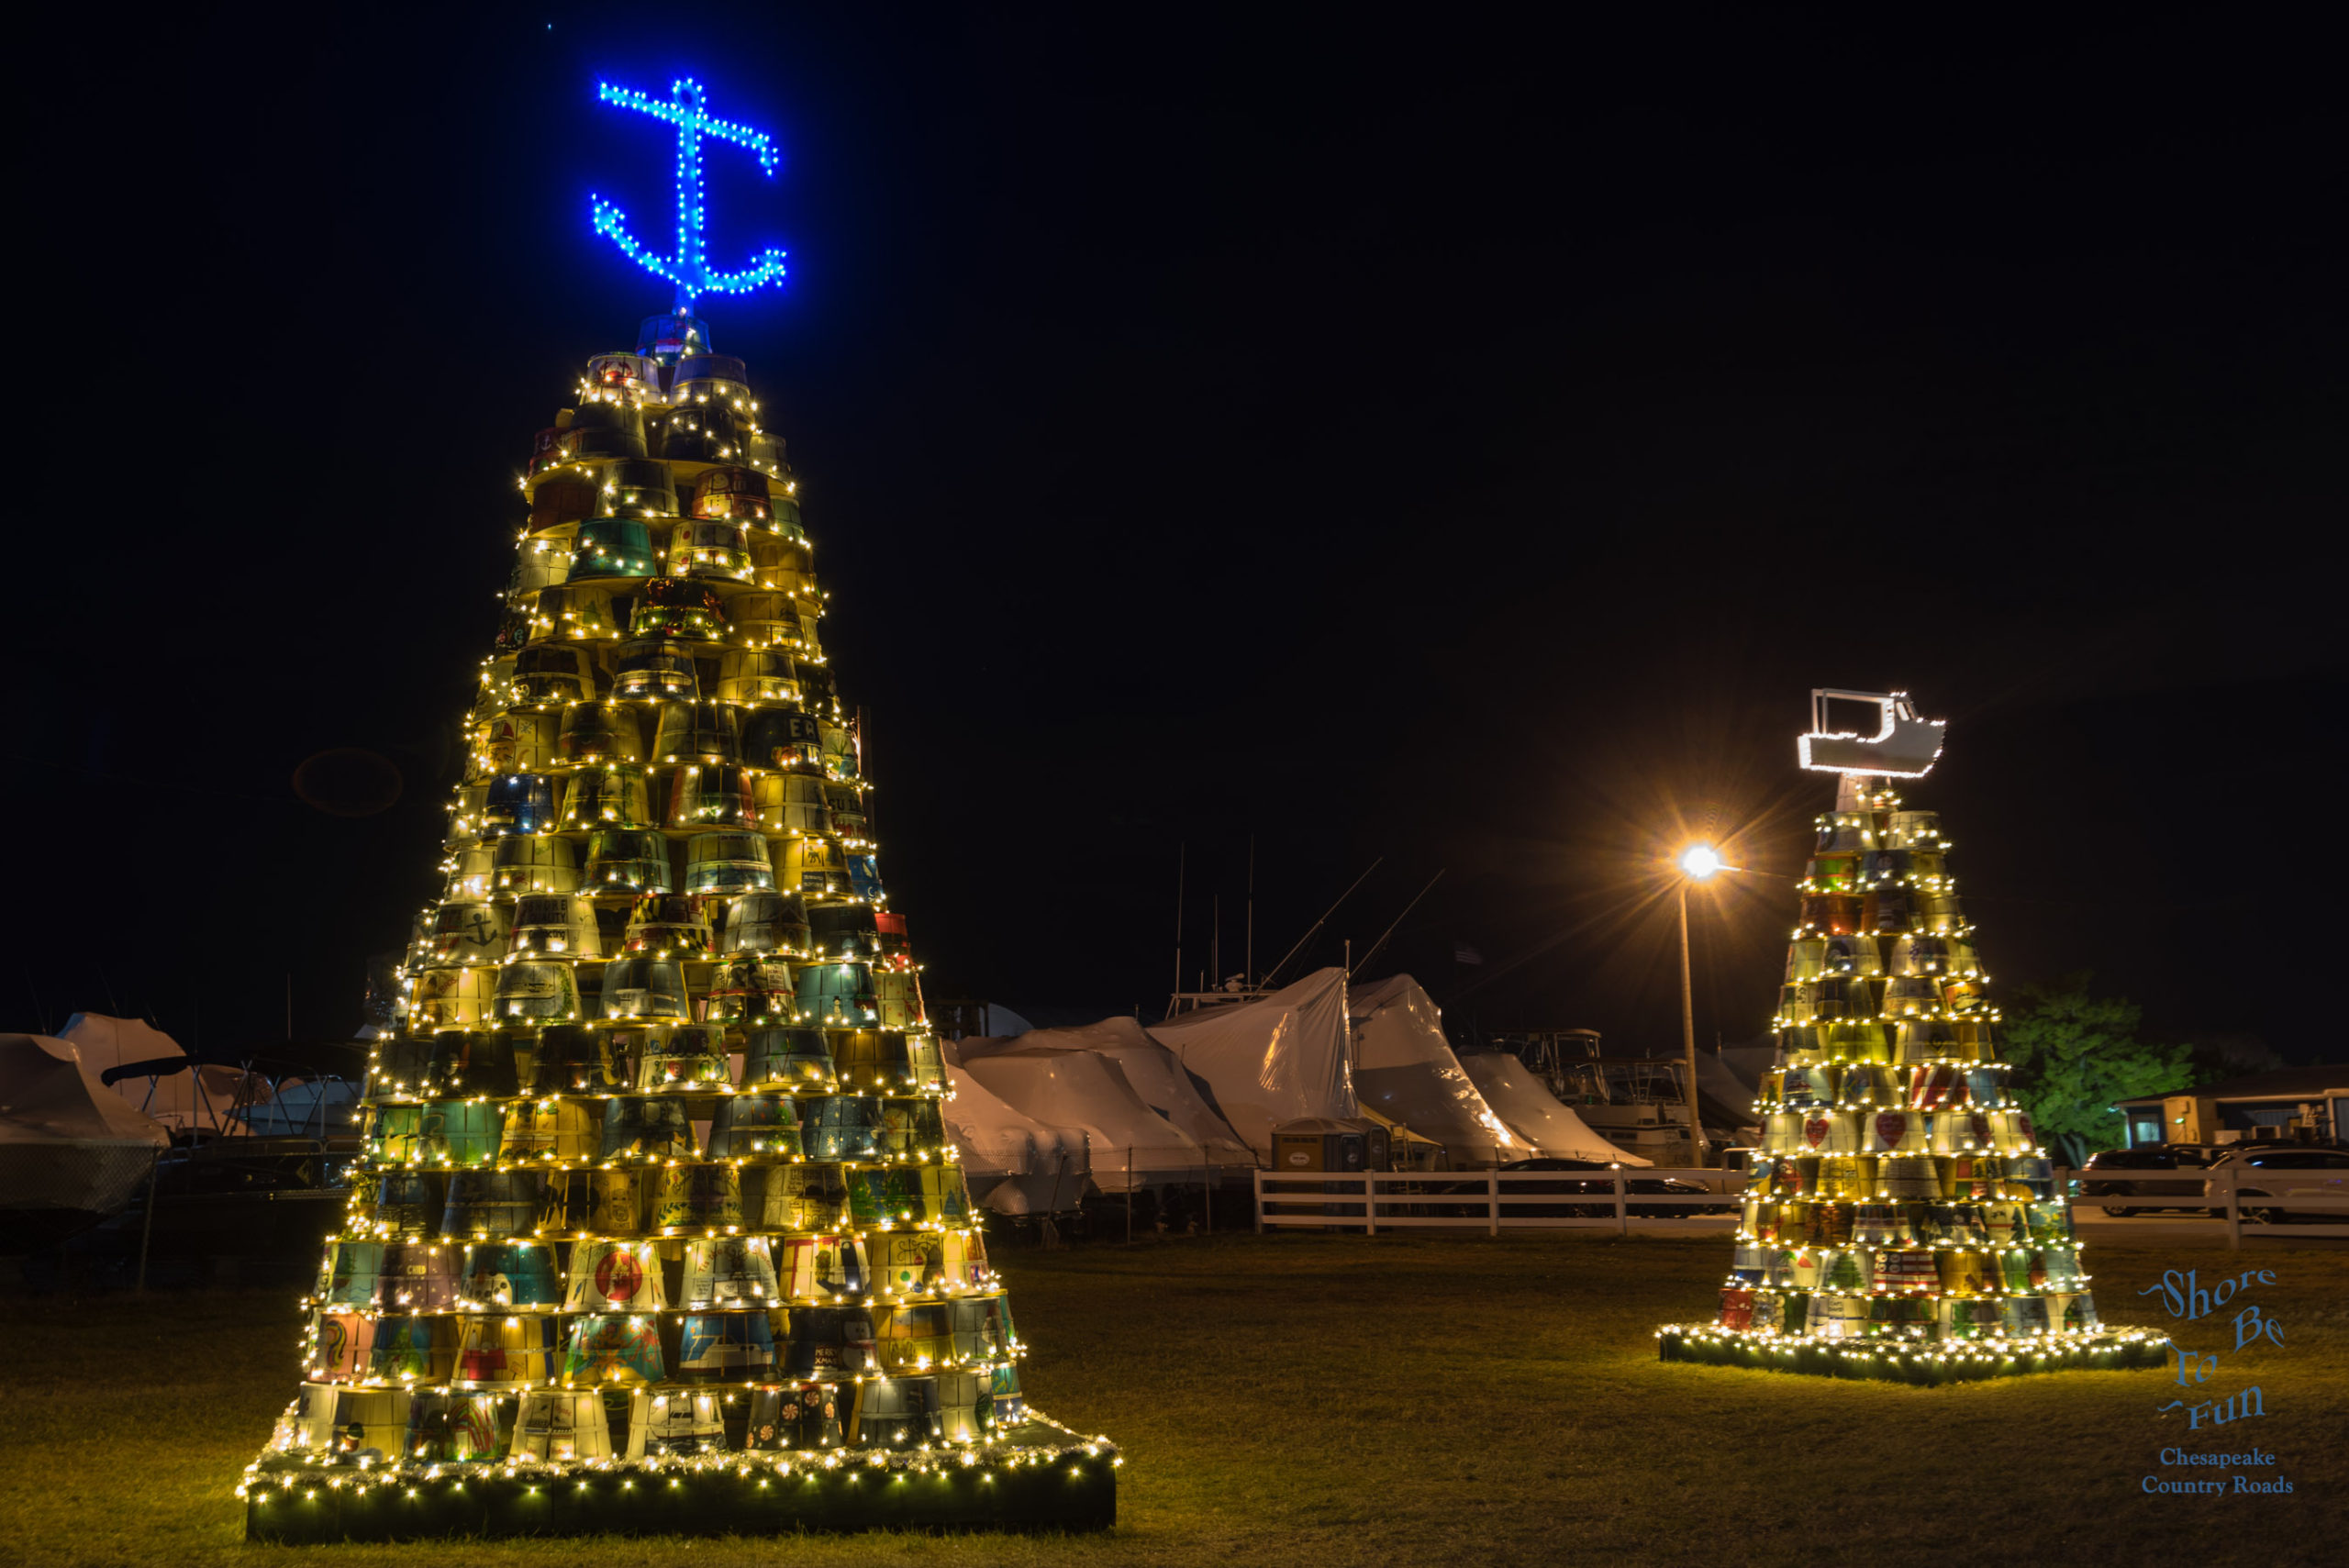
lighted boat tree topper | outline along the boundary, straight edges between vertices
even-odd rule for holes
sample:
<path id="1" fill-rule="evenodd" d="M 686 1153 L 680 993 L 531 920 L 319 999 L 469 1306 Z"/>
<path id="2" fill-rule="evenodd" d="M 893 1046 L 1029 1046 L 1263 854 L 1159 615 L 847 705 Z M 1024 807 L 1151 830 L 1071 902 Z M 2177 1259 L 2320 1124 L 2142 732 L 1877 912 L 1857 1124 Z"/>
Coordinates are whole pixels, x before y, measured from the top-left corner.
<path id="1" fill-rule="evenodd" d="M 771 248 L 761 252 L 747 268 L 728 273 L 711 270 L 705 252 L 706 202 L 701 164 L 701 139 L 706 135 L 751 150 L 767 177 L 774 176 L 780 159 L 767 134 L 707 115 L 706 89 L 690 77 L 672 83 L 670 101 L 664 103 L 640 92 L 598 83 L 598 100 L 644 114 L 676 126 L 679 142 L 675 177 L 677 204 L 677 248 L 674 257 L 658 257 L 627 230 L 625 213 L 614 204 L 591 195 L 595 230 L 610 238 L 631 261 L 674 284 L 676 314 L 690 317 L 696 295 L 706 292 L 747 293 L 785 277 L 785 252 Z"/>
<path id="2" fill-rule="evenodd" d="M 1923 777 L 1938 759 L 1943 746 L 1947 721 L 1921 719 L 1907 693 L 1880 694 L 1835 688 L 1813 688 L 1811 731 L 1798 738 L 1799 763 L 1808 771 L 1909 778 Z M 1878 711 L 1878 727 L 1873 735 L 1832 728 L 1829 705 L 1837 702 L 1873 705 Z"/>
<path id="3" fill-rule="evenodd" d="M 2161 1331 L 2101 1324 L 2067 1194 L 2011 1079 L 1975 927 L 1964 912 L 1939 812 L 1905 807 L 1891 781 L 1923 776 L 1939 758 L 1945 725 L 1919 717 L 1907 695 L 1820 688 L 1798 754 L 1803 769 L 1839 774 L 1834 808 L 1820 815 L 1797 895 L 1783 983 L 1770 1024 L 1775 1050 L 1753 1106 L 1761 1134 L 1747 1168 L 1731 1266 L 1711 1320 L 1662 1325 L 1657 1335 L 1661 1360 L 1929 1385 L 2038 1372 L 2160 1368 L 2173 1347 Z M 1835 723 L 1836 704 L 1874 707 L 1874 733 Z M 1717 866 L 1700 845 L 1682 865 L 1692 879 Z"/>

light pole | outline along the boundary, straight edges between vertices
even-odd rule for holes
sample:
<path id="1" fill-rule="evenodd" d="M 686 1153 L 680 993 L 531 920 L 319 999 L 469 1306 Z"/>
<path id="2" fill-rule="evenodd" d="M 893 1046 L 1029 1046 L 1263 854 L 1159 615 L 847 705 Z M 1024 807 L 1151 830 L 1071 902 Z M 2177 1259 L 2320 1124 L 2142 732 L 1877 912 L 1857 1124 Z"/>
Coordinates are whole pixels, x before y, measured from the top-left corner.
<path id="1" fill-rule="evenodd" d="M 1690 882 L 1704 882 L 1725 868 L 1720 855 L 1710 845 L 1701 843 L 1687 848 L 1676 862 L 1682 874 L 1677 888 L 1682 1002 L 1683 1006 L 1686 1098 L 1692 1153 L 1696 1164 L 1701 1167 L 1709 1163 L 1699 1117 L 1693 1010 L 1693 994 L 1687 895 Z"/>

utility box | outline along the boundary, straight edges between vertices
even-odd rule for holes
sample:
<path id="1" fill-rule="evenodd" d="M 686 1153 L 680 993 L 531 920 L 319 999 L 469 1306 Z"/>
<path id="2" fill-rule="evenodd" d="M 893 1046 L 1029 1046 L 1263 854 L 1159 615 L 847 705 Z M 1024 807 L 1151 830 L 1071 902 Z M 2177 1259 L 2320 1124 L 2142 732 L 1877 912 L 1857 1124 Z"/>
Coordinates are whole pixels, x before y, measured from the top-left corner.
<path id="1" fill-rule="evenodd" d="M 1273 1171 L 1281 1174 L 1309 1172 L 1346 1173 L 1391 1170 L 1390 1143 L 1387 1129 L 1365 1118 L 1303 1118 L 1275 1127 L 1273 1131 Z"/>

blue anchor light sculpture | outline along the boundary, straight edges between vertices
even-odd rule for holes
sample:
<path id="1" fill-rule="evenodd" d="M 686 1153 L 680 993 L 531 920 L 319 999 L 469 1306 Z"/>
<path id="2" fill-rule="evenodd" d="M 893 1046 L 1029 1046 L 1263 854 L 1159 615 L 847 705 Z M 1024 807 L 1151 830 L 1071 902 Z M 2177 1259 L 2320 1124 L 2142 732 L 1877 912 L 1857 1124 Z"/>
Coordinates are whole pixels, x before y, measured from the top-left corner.
<path id="1" fill-rule="evenodd" d="M 780 160 L 768 135 L 707 115 L 706 90 L 688 77 L 673 83 L 670 102 L 663 103 L 636 91 L 598 83 L 598 100 L 665 120 L 678 127 L 677 195 L 677 250 L 674 259 L 656 256 L 627 231 L 625 214 L 615 204 L 592 196 L 593 227 L 612 239 L 631 261 L 674 284 L 676 316 L 689 318 L 696 295 L 707 292 L 746 293 L 785 277 L 785 251 L 768 248 L 749 267 L 733 272 L 713 272 L 707 264 L 704 244 L 705 216 L 700 141 L 706 135 L 752 150 L 769 178 L 774 175 Z"/>

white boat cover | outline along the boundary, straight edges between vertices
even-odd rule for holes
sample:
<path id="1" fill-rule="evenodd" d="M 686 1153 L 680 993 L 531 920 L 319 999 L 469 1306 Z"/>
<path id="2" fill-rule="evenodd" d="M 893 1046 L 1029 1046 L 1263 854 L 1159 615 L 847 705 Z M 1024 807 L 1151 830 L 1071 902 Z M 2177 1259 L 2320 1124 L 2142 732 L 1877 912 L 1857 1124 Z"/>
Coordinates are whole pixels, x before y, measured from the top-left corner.
<path id="1" fill-rule="evenodd" d="M 1210 1092 L 1186 1071 L 1178 1056 L 1133 1018 L 1119 1015 L 1085 1026 L 1030 1030 L 1009 1040 L 965 1040 L 958 1044 L 965 1066 L 975 1059 L 1033 1052 L 1090 1051 L 1112 1061 L 1144 1104 L 1186 1134 L 1205 1151 L 1208 1162 L 1219 1167 L 1255 1168 L 1256 1157 L 1217 1109 Z"/>
<path id="2" fill-rule="evenodd" d="M 1751 1126 L 1758 1131 L 1761 1118 L 1753 1103 L 1758 1095 L 1758 1084 L 1747 1084 L 1721 1054 L 1699 1051 L 1696 1058 L 1700 1115 L 1708 1128 L 1736 1129 Z"/>
<path id="3" fill-rule="evenodd" d="M 110 1093 L 167 1127 L 181 1130 L 198 1129 L 233 1136 L 249 1130 L 233 1111 L 268 1099 L 272 1094 L 266 1079 L 229 1065 L 208 1062 L 164 1075 L 127 1077 L 117 1080 Z M 58 1037 L 70 1043 L 94 1077 L 117 1067 L 187 1055 L 172 1037 L 139 1019 L 125 1019 L 92 1013 L 74 1013 Z"/>
<path id="4" fill-rule="evenodd" d="M 1353 992 L 1349 1004 L 1355 1047 L 1352 1081 L 1360 1104 L 1443 1145 L 1453 1169 L 1486 1167 L 1530 1156 L 1534 1151 L 1513 1132 L 1486 1103 L 1442 1034 L 1440 1009 L 1409 974 L 1401 974 Z"/>
<path id="5" fill-rule="evenodd" d="M 1331 966 L 1253 1002 L 1207 1008 L 1152 1025 L 1149 1032 L 1174 1050 L 1186 1069 L 1208 1085 L 1226 1122 L 1261 1156 L 1270 1158 L 1273 1128 L 1300 1118 L 1353 1118 L 1359 1113 L 1351 1074 L 1345 972 Z"/>
<path id="6" fill-rule="evenodd" d="M 988 1038 L 1007 1038 L 1026 1033 L 1037 1027 L 1011 1009 L 996 1003 L 984 1004 L 985 1036 Z"/>
<path id="7" fill-rule="evenodd" d="M 306 1136 L 319 1139 L 351 1129 L 357 1121 L 358 1084 L 338 1078 L 314 1080 L 290 1077 L 278 1083 L 273 1098 L 267 1103 L 251 1106 L 238 1118 L 255 1136 Z"/>
<path id="8" fill-rule="evenodd" d="M 1457 1059 L 1494 1112 L 1539 1156 L 1592 1159 L 1636 1166 L 1650 1166 L 1653 1162 L 1617 1147 L 1591 1129 L 1574 1110 L 1558 1101 L 1516 1056 L 1502 1051 L 1471 1052 Z"/>
<path id="9" fill-rule="evenodd" d="M 1092 1181 L 1104 1193 L 1124 1193 L 1140 1187 L 1205 1179 L 1209 1160 L 1200 1144 L 1142 1101 L 1115 1061 L 1092 1051 L 1023 1050 L 1030 1035 L 1006 1041 L 959 1041 L 963 1073 L 1027 1117 L 1045 1123 L 1078 1129 L 1088 1140 Z"/>
<path id="10" fill-rule="evenodd" d="M 104 1084 L 70 1042 L 57 1038 L 0 1033 L 0 1209 L 21 1211 L 59 1210 L 101 1215 L 114 1213 L 128 1202 L 161 1151 L 170 1146 L 170 1129 L 132 1107 Z"/>
<path id="11" fill-rule="evenodd" d="M 162 1059 L 183 1058 L 186 1053 L 172 1037 L 139 1019 L 125 1019 L 92 1013 L 77 1012 L 72 1015 L 59 1038 L 70 1042 L 84 1066 L 95 1075 L 118 1066 Z"/>
<path id="12" fill-rule="evenodd" d="M 1047 1125 L 1011 1106 L 952 1062 L 945 1070 L 953 1094 L 943 1107 L 943 1117 L 959 1151 L 972 1198 L 1002 1214 L 1051 1213 L 1074 1207 L 1084 1194 L 1088 1170 L 1085 1135 L 1077 1129 Z"/>
<path id="13" fill-rule="evenodd" d="M 1718 1060 L 1734 1076 L 1743 1095 L 1748 1099 L 1759 1096 L 1761 1075 L 1775 1065 L 1777 1053 L 1776 1045 L 1765 1041 L 1762 1044 L 1726 1048 L 1719 1052 Z M 1706 1085 L 1700 1078 L 1700 1087 Z"/>

